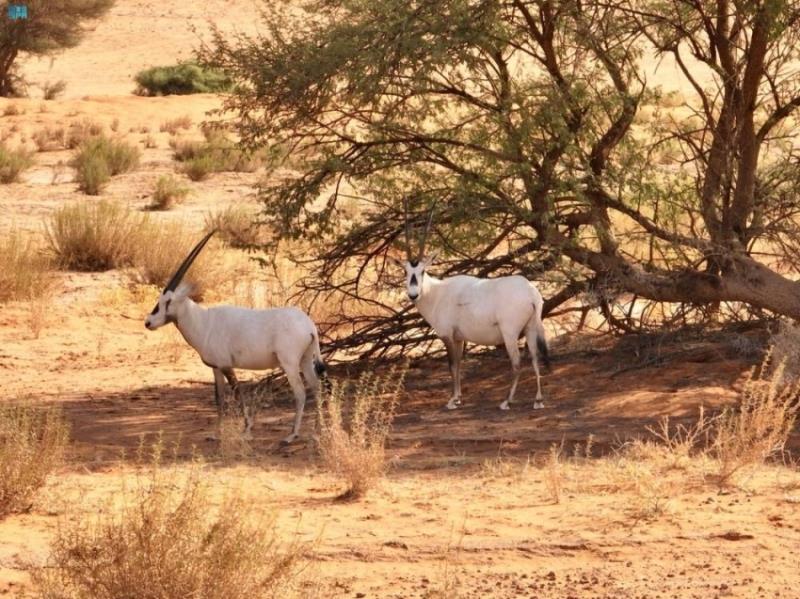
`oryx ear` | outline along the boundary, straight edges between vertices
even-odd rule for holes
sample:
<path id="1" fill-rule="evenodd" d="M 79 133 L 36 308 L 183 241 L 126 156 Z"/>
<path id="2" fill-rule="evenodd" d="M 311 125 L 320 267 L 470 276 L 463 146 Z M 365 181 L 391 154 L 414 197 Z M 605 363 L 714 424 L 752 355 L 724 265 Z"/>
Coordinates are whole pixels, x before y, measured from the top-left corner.
<path id="1" fill-rule="evenodd" d="M 440 252 L 436 251 L 431 254 L 423 258 L 422 261 L 423 267 L 427 269 L 430 265 L 434 263 L 438 257 Z"/>

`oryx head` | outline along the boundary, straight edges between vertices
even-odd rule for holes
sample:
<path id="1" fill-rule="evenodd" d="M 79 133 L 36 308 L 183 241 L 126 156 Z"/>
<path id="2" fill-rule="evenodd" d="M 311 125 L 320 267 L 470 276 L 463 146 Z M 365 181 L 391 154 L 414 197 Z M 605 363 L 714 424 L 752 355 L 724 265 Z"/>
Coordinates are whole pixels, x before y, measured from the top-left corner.
<path id="1" fill-rule="evenodd" d="M 434 261 L 436 254 L 429 256 L 425 254 L 427 239 L 431 227 L 433 215 L 433 209 L 431 209 L 423 234 L 419 239 L 418 246 L 416 253 L 412 250 L 411 237 L 411 225 L 409 221 L 407 199 L 404 198 L 405 222 L 405 242 L 406 257 L 405 261 L 390 257 L 393 261 L 406 271 L 406 289 L 409 299 L 415 302 L 419 299 L 422 293 L 422 284 L 425 271 Z"/>
<path id="2" fill-rule="evenodd" d="M 196 245 L 183 261 L 171 278 L 160 295 L 157 303 L 152 311 L 145 320 L 146 329 L 154 330 L 170 322 L 175 322 L 177 310 L 179 303 L 185 300 L 189 292 L 184 288 L 179 291 L 179 286 L 184 276 L 215 231 L 212 230 Z"/>

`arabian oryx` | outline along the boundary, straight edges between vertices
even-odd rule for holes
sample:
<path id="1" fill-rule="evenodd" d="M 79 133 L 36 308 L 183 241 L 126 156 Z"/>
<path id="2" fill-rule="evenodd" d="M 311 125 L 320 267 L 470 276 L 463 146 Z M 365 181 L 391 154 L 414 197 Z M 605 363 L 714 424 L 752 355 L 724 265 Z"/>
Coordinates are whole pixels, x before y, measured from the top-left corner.
<path id="1" fill-rule="evenodd" d="M 425 246 L 432 219 L 432 211 L 420 242 L 417 257 L 412 256 L 410 241 L 410 227 L 406 208 L 406 261 L 393 260 L 405 269 L 407 294 L 422 316 L 446 346 L 453 383 L 453 394 L 446 407 L 453 410 L 461 403 L 460 366 L 466 342 L 482 345 L 504 345 L 511 360 L 513 378 L 507 399 L 500 405 L 500 409 L 507 410 L 515 395 L 521 368 L 518 341 L 524 334 L 531 355 L 537 382 L 537 393 L 533 404 L 534 410 L 543 407 L 537 349 L 548 367 L 549 358 L 542 319 L 543 298 L 535 285 L 522 276 L 508 276 L 490 279 L 461 275 L 440 279 L 426 273 L 436 256 L 425 256 Z"/>
<path id="2" fill-rule="evenodd" d="M 239 389 L 234 368 L 256 370 L 271 369 L 279 366 L 283 369 L 294 394 L 296 409 L 292 433 L 282 442 L 288 444 L 298 437 L 306 399 L 306 392 L 301 373 L 316 396 L 319 386 L 319 378 L 326 371 L 320 352 L 318 333 L 315 324 L 307 314 L 297 308 L 289 307 L 260 310 L 229 306 L 203 308 L 189 298 L 191 287 L 180 282 L 214 232 L 214 230 L 201 240 L 183 261 L 162 292 L 155 307 L 145 321 L 146 329 L 154 330 L 170 322 L 174 323 L 188 344 L 196 350 L 203 362 L 213 370 L 218 421 L 222 419 L 226 378 L 241 405 L 245 420 L 245 432 L 249 433 L 253 423 Z"/>

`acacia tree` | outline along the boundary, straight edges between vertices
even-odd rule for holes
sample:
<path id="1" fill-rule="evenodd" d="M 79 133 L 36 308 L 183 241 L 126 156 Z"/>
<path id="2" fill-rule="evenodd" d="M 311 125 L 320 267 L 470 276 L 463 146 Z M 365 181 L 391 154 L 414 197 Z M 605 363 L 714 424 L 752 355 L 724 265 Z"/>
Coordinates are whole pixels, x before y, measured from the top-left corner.
<path id="1" fill-rule="evenodd" d="M 418 222 L 435 205 L 435 240 L 448 258 L 441 271 L 548 276 L 548 310 L 587 288 L 604 289 L 603 308 L 609 294 L 625 293 L 649 300 L 696 306 L 732 302 L 800 318 L 800 285 L 790 278 L 796 271 L 798 193 L 797 144 L 789 133 L 792 114 L 800 104 L 797 70 L 800 3 L 787 1 L 613 0 L 551 2 L 540 0 L 308 0 L 302 7 L 265 12 L 267 35 L 229 40 L 218 33 L 201 53 L 203 60 L 230 73 L 239 84 L 226 103 L 245 145 L 279 145 L 296 159 L 293 172 L 260 190 L 265 204 L 263 219 L 285 238 L 304 238 L 315 246 L 307 289 L 330 300 L 332 290 L 344 298 L 339 315 L 356 332 L 338 346 L 369 343 L 370 350 L 416 343 L 429 337 L 413 311 L 392 309 L 376 291 L 385 257 L 402 239 L 404 200 L 416 208 Z M 685 104 L 666 108 L 648 78 L 654 61 L 669 56 L 682 74 Z"/>
<path id="2" fill-rule="evenodd" d="M 17 3 L 27 6 L 27 19 L 10 20 L 5 13 L 5 5 L 0 16 L 0 96 L 9 96 L 19 94 L 21 81 L 15 72 L 15 63 L 20 54 L 45 55 L 78 45 L 84 34 L 83 21 L 102 17 L 114 4 L 114 0 L 29 0 Z"/>

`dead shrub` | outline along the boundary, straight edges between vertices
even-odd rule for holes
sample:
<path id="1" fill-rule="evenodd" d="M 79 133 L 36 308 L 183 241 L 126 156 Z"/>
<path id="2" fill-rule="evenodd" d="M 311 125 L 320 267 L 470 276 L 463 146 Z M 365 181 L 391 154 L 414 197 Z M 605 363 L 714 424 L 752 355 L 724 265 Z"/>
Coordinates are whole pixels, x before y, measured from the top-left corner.
<path id="1" fill-rule="evenodd" d="M 59 80 L 54 82 L 47 81 L 41 86 L 43 94 L 43 99 L 49 101 L 54 100 L 63 95 L 67 87 L 67 82 L 63 80 Z"/>
<path id="2" fill-rule="evenodd" d="M 782 452 L 795 423 L 800 405 L 800 382 L 795 378 L 786 376 L 785 361 L 775 362 L 771 348 L 759 367 L 753 369 L 745 382 L 739 403 L 735 406 L 727 409 L 716 418 L 713 427 L 713 436 L 709 450 L 710 455 L 718 460 L 717 482 L 721 485 L 729 485 L 740 472 L 763 463 L 768 459 Z"/>
<path id="3" fill-rule="evenodd" d="M 67 132 L 64 127 L 48 126 L 34 132 L 31 137 L 39 152 L 53 151 L 67 148 Z"/>
<path id="4" fill-rule="evenodd" d="M 67 205 L 55 211 L 46 225 L 46 238 L 50 251 L 61 268 L 83 271 L 102 271 L 132 265 L 138 248 L 148 239 L 149 223 L 147 216 L 137 213 L 118 203 L 107 201 L 84 202 Z"/>
<path id="5" fill-rule="evenodd" d="M 321 396 L 317 405 L 317 444 L 323 466 L 347 485 L 340 498 L 351 499 L 362 497 L 384 474 L 386 467 L 385 444 L 391 428 L 399 395 L 403 387 L 406 369 L 394 368 L 382 377 L 367 371 L 352 383 L 333 383 L 329 392 Z"/>
<path id="6" fill-rule="evenodd" d="M 218 506 L 213 501 L 207 473 L 198 461 L 183 469 L 162 466 L 156 457 L 151 466 L 109 503 L 99 516 L 91 514 L 62 525 L 55 534 L 47 565 L 32 572 L 40 597 L 47 599 L 115 599 L 127 597 L 170 599 L 193 597 L 212 599 L 235 597 L 276 598 L 300 596 L 301 574 L 307 562 L 308 546 L 296 540 L 284 542 L 276 531 L 274 517 L 260 513 L 255 503 L 238 494 L 231 494 Z"/>
<path id="7" fill-rule="evenodd" d="M 50 473 L 62 463 L 64 453 L 68 440 L 68 428 L 63 419 L 60 410 L 53 408 L 41 408 L 28 405 L 9 406 L 0 406 L 0 518 L 12 513 L 24 512 L 30 509 L 34 495 L 45 483 Z"/>
<path id="8" fill-rule="evenodd" d="M 561 445 L 552 444 L 550 448 L 547 461 L 544 470 L 544 481 L 550 500 L 555 504 L 561 503 L 561 497 L 564 479 L 562 458 L 563 450 L 563 441 Z"/>
<path id="9" fill-rule="evenodd" d="M 148 209 L 153 210 L 168 210 L 185 199 L 190 190 L 177 179 L 169 175 L 162 175 L 157 181 L 155 190 L 152 195 L 152 202 L 148 205 Z"/>
<path id="10" fill-rule="evenodd" d="M 44 296 L 52 289 L 53 277 L 50 271 L 50 262 L 36 246 L 31 238 L 26 236 L 13 228 L 11 231 L 0 236 L 0 263 L 4 264 L 0 272 L 0 303 L 8 301 L 31 300 Z"/>
<path id="11" fill-rule="evenodd" d="M 83 119 L 79 121 L 72 122 L 69 126 L 66 138 L 66 149 L 75 149 L 82 145 L 91 138 L 102 135 L 103 129 L 102 125 L 89 119 Z"/>

